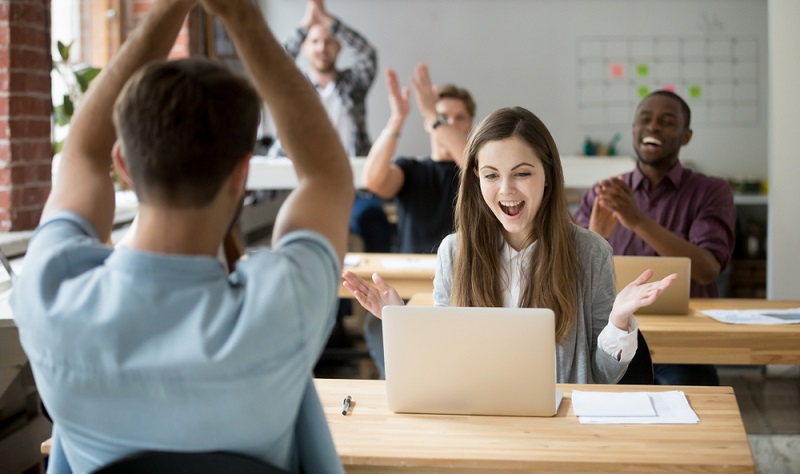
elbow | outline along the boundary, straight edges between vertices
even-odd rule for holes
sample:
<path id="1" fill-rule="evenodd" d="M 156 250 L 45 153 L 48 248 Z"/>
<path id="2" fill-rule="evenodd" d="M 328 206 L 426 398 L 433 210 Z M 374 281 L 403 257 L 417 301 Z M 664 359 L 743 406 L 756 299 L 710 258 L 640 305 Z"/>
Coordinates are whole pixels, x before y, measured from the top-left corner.
<path id="1" fill-rule="evenodd" d="M 692 268 L 692 280 L 701 285 L 707 285 L 715 282 L 721 271 L 720 265 L 716 261 L 712 264 L 708 265 L 704 265 L 700 268 Z"/>

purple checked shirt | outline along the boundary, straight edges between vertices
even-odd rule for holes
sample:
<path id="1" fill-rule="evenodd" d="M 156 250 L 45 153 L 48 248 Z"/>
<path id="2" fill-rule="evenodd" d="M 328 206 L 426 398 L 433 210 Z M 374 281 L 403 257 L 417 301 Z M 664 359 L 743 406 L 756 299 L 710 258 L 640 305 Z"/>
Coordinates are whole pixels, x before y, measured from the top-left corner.
<path id="1" fill-rule="evenodd" d="M 711 252 L 724 269 L 727 265 L 733 251 L 736 214 L 731 186 L 724 180 L 697 173 L 683 167 L 678 162 L 653 190 L 648 189 L 648 181 L 638 168 L 621 176 L 632 191 L 637 207 L 658 223 L 689 242 Z M 615 255 L 628 255 L 651 256 L 657 255 L 653 248 L 631 231 L 619 224 L 608 240 Z M 595 194 L 596 183 L 584 196 L 575 218 L 580 226 L 588 227 Z M 717 297 L 716 283 L 703 285 L 691 281 L 691 297 Z"/>

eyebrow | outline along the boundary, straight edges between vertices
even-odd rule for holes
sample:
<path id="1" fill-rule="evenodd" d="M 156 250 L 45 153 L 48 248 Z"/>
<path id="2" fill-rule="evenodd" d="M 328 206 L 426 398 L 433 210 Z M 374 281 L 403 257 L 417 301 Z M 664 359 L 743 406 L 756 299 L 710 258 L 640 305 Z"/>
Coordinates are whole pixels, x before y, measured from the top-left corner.
<path id="1" fill-rule="evenodd" d="M 678 117 L 678 114 L 677 114 L 673 112 L 665 112 L 656 115 L 659 116 Z M 638 115 L 649 114 L 647 115 L 652 115 L 655 113 L 651 111 L 646 109 L 644 109 L 639 111 Z"/>
<path id="2" fill-rule="evenodd" d="M 531 163 L 523 162 L 514 166 L 511 170 L 513 171 L 521 167 L 525 166 L 534 167 L 535 169 L 535 165 Z M 480 166 L 479 170 L 482 170 L 486 168 L 493 170 L 498 171 L 498 169 L 492 166 L 488 165 L 485 165 L 481 167 Z"/>

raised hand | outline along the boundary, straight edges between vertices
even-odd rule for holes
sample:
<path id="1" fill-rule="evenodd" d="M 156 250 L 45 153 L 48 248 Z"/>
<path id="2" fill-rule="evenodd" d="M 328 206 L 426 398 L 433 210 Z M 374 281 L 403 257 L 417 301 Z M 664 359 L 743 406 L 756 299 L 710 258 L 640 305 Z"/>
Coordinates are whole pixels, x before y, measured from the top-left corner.
<path id="1" fill-rule="evenodd" d="M 415 101 L 427 125 L 435 121 L 437 116 L 436 109 L 436 104 L 438 100 L 438 90 L 433 84 L 431 80 L 428 66 L 424 63 L 419 63 L 415 68 L 415 74 L 410 79 L 415 94 Z"/>
<path id="2" fill-rule="evenodd" d="M 632 282 L 628 284 L 624 289 L 617 294 L 609 318 L 612 323 L 620 329 L 627 330 L 629 326 L 628 321 L 630 317 L 639 309 L 647 306 L 653 303 L 664 290 L 677 278 L 677 274 L 672 274 L 658 281 L 647 283 L 649 279 L 653 277 L 653 271 L 648 269 Z"/>
<path id="3" fill-rule="evenodd" d="M 386 77 L 387 87 L 389 91 L 389 101 L 393 116 L 403 119 L 407 116 L 410 110 L 410 93 L 407 87 L 400 87 L 399 81 L 396 73 L 393 69 L 389 68 L 386 73 Z"/>
<path id="4" fill-rule="evenodd" d="M 376 273 L 372 274 L 372 279 L 376 286 L 374 286 L 362 278 L 350 271 L 345 271 L 342 275 L 344 279 L 343 286 L 348 289 L 362 306 L 378 318 L 382 318 L 382 308 L 387 305 L 404 305 L 403 301 L 398 294 L 395 289 L 390 286 Z"/>
<path id="5" fill-rule="evenodd" d="M 323 0 L 307 0 L 306 10 L 302 19 L 301 20 L 301 25 L 306 29 L 308 29 L 315 24 L 322 24 L 327 27 L 331 18 L 325 8 Z"/>

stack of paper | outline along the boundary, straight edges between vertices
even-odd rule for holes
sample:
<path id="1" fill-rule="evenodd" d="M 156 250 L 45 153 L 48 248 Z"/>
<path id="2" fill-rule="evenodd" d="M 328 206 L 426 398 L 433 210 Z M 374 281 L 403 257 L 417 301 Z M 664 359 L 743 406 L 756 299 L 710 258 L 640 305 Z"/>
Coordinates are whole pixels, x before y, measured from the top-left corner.
<path id="1" fill-rule="evenodd" d="M 572 395 L 573 408 L 575 415 L 579 417 L 581 423 L 594 424 L 694 424 L 699 422 L 699 418 L 689 405 L 684 393 L 680 391 L 654 392 L 592 392 L 573 390 Z"/>

